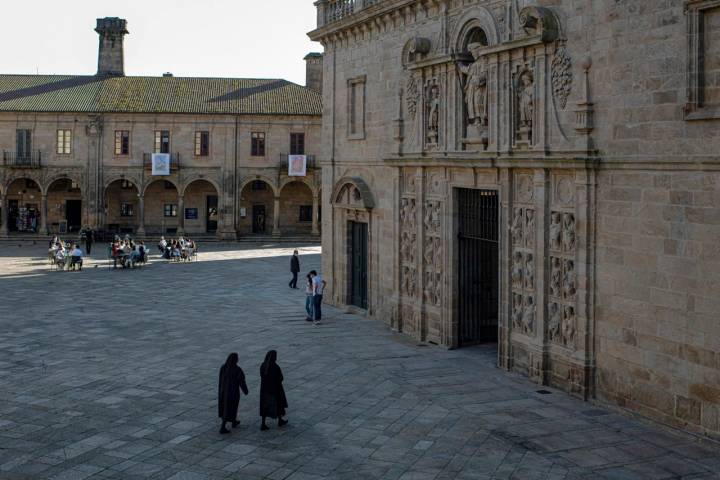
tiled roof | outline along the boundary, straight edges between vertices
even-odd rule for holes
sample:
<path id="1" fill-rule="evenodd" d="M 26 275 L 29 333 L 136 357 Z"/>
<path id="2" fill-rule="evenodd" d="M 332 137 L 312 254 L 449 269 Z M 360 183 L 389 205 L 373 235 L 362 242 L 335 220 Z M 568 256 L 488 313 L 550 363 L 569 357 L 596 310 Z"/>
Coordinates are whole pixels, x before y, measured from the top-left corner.
<path id="1" fill-rule="evenodd" d="M 232 114 L 283 115 L 309 115 L 320 116 L 322 112 L 322 95 L 310 89 L 282 80 L 215 78 L 150 77 L 59 76 L 33 75 L 0 75 L 0 111 L 25 112 L 90 112 Z"/>

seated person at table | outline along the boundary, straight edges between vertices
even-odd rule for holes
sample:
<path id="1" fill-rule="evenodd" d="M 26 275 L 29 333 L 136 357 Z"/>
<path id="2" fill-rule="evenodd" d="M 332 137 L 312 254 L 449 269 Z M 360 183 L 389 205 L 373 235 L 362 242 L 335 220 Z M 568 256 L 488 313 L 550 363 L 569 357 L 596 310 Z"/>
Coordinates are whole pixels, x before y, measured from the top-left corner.
<path id="1" fill-rule="evenodd" d="M 63 264 L 64 264 L 66 255 L 65 256 L 65 251 L 63 247 L 59 244 L 58 243 L 58 247 L 55 253 L 55 260 L 58 265 Z"/>
<path id="2" fill-rule="evenodd" d="M 79 270 L 82 270 L 83 262 L 83 253 L 80 249 L 76 243 L 70 253 L 71 258 L 71 262 L 70 266 L 73 270 L 77 264 Z"/>
<path id="3" fill-rule="evenodd" d="M 181 251 L 179 242 L 175 241 L 173 241 L 172 248 L 172 257 L 178 259 L 179 259 L 181 255 Z"/>
<path id="4" fill-rule="evenodd" d="M 161 239 L 158 244 L 158 248 L 161 254 L 164 255 L 165 255 L 167 249 L 168 243 L 164 237 L 163 235 L 161 238 Z"/>

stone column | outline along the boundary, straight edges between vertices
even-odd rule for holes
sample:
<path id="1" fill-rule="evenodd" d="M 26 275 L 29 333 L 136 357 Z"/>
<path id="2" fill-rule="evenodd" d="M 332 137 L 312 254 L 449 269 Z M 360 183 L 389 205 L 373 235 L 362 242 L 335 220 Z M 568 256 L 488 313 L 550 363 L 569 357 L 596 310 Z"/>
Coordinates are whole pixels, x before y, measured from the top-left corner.
<path id="1" fill-rule="evenodd" d="M 277 236 L 281 235 L 280 226 L 280 197 L 275 197 L 274 201 L 273 220 L 273 228 L 272 235 Z"/>
<path id="2" fill-rule="evenodd" d="M 184 235 L 184 196 L 178 196 L 178 212 L 177 233 L 179 235 Z"/>
<path id="3" fill-rule="evenodd" d="M 7 198 L 5 194 L 0 197 L 1 218 L 0 219 L 0 236 L 6 237 L 8 234 L 8 217 L 9 219 L 8 211 Z"/>
<path id="4" fill-rule="evenodd" d="M 41 217 L 40 221 L 39 232 L 44 235 L 48 234 L 47 219 L 48 210 L 47 205 L 47 195 L 43 194 L 41 197 Z"/>
<path id="5" fill-rule="evenodd" d="M 145 226 L 144 195 L 138 195 L 139 200 L 138 209 L 138 222 L 137 237 L 145 237 Z"/>
<path id="6" fill-rule="evenodd" d="M 319 235 L 320 232 L 318 223 L 319 197 L 318 195 L 313 195 L 312 216 L 312 235 Z"/>

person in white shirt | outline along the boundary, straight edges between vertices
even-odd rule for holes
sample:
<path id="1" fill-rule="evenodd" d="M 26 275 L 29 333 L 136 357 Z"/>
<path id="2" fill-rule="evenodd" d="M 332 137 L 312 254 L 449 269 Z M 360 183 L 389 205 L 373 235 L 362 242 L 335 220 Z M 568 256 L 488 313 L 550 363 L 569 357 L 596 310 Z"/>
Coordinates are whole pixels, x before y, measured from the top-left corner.
<path id="1" fill-rule="evenodd" d="M 314 295 L 313 300 L 314 320 L 318 323 L 321 319 L 322 315 L 321 308 L 323 297 L 324 290 L 326 283 L 318 273 L 314 269 L 310 273 L 313 279 L 313 293 Z"/>
<path id="2" fill-rule="evenodd" d="M 70 253 L 71 261 L 70 267 L 73 269 L 78 265 L 79 270 L 82 270 L 83 260 L 83 254 L 82 249 L 81 251 L 76 243 Z"/>

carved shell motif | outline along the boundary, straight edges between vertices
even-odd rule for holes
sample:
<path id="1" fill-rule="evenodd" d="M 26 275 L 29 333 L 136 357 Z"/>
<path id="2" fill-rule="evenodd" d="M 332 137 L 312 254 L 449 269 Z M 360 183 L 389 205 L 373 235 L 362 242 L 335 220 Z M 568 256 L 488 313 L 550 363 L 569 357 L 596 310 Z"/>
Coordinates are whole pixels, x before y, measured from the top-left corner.
<path id="1" fill-rule="evenodd" d="M 572 64 L 571 59 L 564 44 L 560 44 L 556 50 L 552 62 L 552 84 L 554 97 L 557 99 L 562 109 L 566 108 L 567 100 L 571 92 L 572 84 Z"/>

